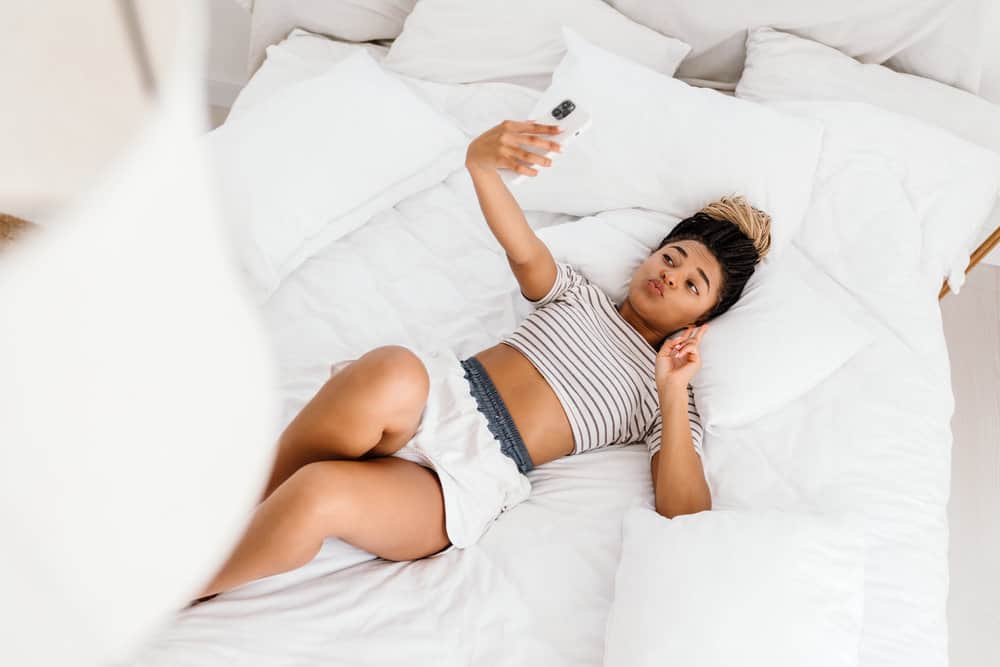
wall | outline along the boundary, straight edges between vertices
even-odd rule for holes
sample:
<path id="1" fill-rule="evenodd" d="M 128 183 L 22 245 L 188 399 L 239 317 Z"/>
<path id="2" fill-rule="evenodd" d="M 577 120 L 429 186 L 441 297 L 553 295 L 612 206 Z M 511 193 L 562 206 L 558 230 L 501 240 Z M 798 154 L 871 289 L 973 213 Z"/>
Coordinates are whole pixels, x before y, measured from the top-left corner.
<path id="1" fill-rule="evenodd" d="M 229 108 L 246 81 L 246 68 L 250 28 L 250 13 L 234 0 L 209 0 L 210 18 L 210 39 L 209 54 L 206 78 L 208 89 L 208 101 L 211 106 Z"/>

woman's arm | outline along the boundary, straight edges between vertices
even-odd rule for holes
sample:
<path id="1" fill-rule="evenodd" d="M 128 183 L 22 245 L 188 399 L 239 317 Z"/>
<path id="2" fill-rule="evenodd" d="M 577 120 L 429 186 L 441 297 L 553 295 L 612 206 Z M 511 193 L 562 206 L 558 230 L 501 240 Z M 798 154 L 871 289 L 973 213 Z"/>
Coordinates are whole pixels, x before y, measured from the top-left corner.
<path id="1" fill-rule="evenodd" d="M 686 386 L 672 385 L 659 391 L 662 420 L 662 442 L 660 450 L 652 457 L 651 464 L 656 512 L 669 518 L 679 515 L 711 510 L 712 502 L 700 457 L 696 452 L 692 441 L 688 417 L 688 398 Z"/>
<path id="2" fill-rule="evenodd" d="M 523 212 L 495 170 L 484 170 L 468 165 L 485 219 L 491 230 L 505 251 L 509 264 L 523 294 L 528 300 L 536 301 L 548 294 L 556 279 L 557 271 L 555 261 L 546 245 L 539 239 L 525 219 Z"/>
<path id="3" fill-rule="evenodd" d="M 532 164 L 550 165 L 549 159 L 520 148 L 518 144 L 529 144 L 558 149 L 558 144 L 532 135 L 531 132 L 553 133 L 557 130 L 552 126 L 505 121 L 477 138 L 470 144 L 466 158 L 466 167 L 471 176 L 482 211 L 491 231 L 505 251 L 508 261 L 525 297 L 537 301 L 548 293 L 556 279 L 556 263 L 549 250 L 530 227 L 521 208 L 497 172 L 498 167 L 508 167 L 519 173 L 534 175 L 531 168 L 521 164 L 517 160 Z"/>
<path id="4" fill-rule="evenodd" d="M 471 176 L 482 211 L 489 227 L 505 251 L 509 261 L 513 264 L 523 264 L 536 257 L 546 247 L 528 223 L 519 205 L 506 186 L 496 169 L 480 167 L 474 164 L 467 163 L 466 167 Z"/>

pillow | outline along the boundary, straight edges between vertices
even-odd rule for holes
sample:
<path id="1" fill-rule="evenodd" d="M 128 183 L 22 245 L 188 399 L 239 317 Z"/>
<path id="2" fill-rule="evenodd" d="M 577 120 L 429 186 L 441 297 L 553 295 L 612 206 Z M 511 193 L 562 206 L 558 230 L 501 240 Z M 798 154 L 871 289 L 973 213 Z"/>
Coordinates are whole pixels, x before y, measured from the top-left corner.
<path id="1" fill-rule="evenodd" d="M 453 83 L 484 81 L 505 81 L 543 90 L 549 83 L 553 71 L 566 52 L 559 27 L 569 25 L 605 48 L 670 76 L 688 52 L 688 45 L 632 21 L 600 0 L 508 0 L 502 3 L 491 0 L 421 0 L 407 19 L 402 32 L 393 43 L 383 64 L 394 71 L 418 78 Z"/>
<path id="2" fill-rule="evenodd" d="M 741 298 L 727 312 L 713 319 L 701 343 L 702 367 L 691 381 L 704 428 L 710 430 L 749 423 L 782 407 L 819 384 L 871 342 L 870 321 L 863 308 L 792 245 L 780 261 L 759 264 L 744 289 Z M 558 261 L 569 263 L 600 287 L 618 305 L 625 299 L 632 274 L 679 221 L 659 213 L 634 209 L 622 209 L 536 231 Z"/>
<path id="3" fill-rule="evenodd" d="M 324 74 L 335 64 L 351 56 L 361 49 L 367 50 L 376 62 L 382 62 L 389 48 L 370 43 L 358 44 L 334 40 L 296 27 L 279 43 L 268 46 L 266 50 L 266 59 L 240 91 L 231 107 L 228 118 L 234 118 L 286 86 Z"/>
<path id="4" fill-rule="evenodd" d="M 935 29 L 947 13 L 949 3 L 942 0 L 840 0 L 836 2 L 802 2 L 798 0 L 771 0 L 767 2 L 733 2 L 729 0 L 661 0 L 655 3 L 644 0 L 607 0 L 610 4 L 635 21 L 690 44 L 693 50 L 676 71 L 676 77 L 702 85 L 731 89 L 739 79 L 745 56 L 744 42 L 747 29 L 768 24 L 832 46 L 866 63 L 881 63 Z"/>
<path id="5" fill-rule="evenodd" d="M 292 271 L 323 246 L 355 230 L 376 214 L 437 183 L 463 165 L 468 139 L 452 122 L 420 99 L 404 84 L 381 69 L 366 51 L 359 51 L 322 75 L 287 87 L 207 135 L 206 140 L 213 158 L 236 252 L 259 303 L 263 303 Z"/>
<path id="6" fill-rule="evenodd" d="M 1000 40 L 990 39 L 984 44 L 983 63 L 978 94 L 992 103 L 1000 104 Z M 1000 28 L 1000 3 L 993 3 L 987 5 L 987 14 L 984 22 L 987 27 L 987 34 L 995 35 Z"/>
<path id="7" fill-rule="evenodd" d="M 239 94 L 230 111 L 229 118 L 236 117 L 285 86 L 324 74 L 336 63 L 364 48 L 379 63 L 384 59 L 388 48 L 369 43 L 357 44 L 339 41 L 296 28 L 289 35 L 287 39 L 267 48 L 267 59 Z M 390 74 L 409 87 L 415 95 L 452 120 L 467 136 L 467 142 L 508 118 L 526 118 L 530 109 L 540 95 L 539 91 L 519 85 L 502 82 L 487 82 L 465 85 L 439 83 L 395 73 Z"/>
<path id="8" fill-rule="evenodd" d="M 352 42 L 364 42 L 383 39 L 394 39 L 400 34 L 407 16 L 413 9 L 416 0 L 323 0 L 254 0 L 250 26 L 248 72 L 254 73 L 264 60 L 266 48 L 284 38 L 292 28 L 301 27 L 313 32 Z"/>
<path id="9" fill-rule="evenodd" d="M 897 53 L 883 64 L 897 71 L 929 78 L 972 93 L 978 92 L 984 64 L 984 47 L 988 36 L 993 37 L 986 29 L 989 24 L 986 20 L 989 5 L 995 4 L 995 0 L 954 0 L 948 4 L 948 12 L 939 26 L 920 40 Z"/>
<path id="10" fill-rule="evenodd" d="M 906 200 L 897 209 L 900 215 L 917 216 L 913 223 L 922 230 L 924 250 L 921 269 L 938 281 L 947 275 L 951 291 L 959 293 L 972 250 L 998 225 L 1000 214 L 989 215 L 996 205 L 1000 162 L 1000 108 L 970 94 L 918 77 L 897 73 L 878 65 L 862 65 L 829 47 L 769 29 L 757 29 L 747 39 L 747 63 L 736 96 L 813 118 L 823 118 L 828 128 L 835 127 L 851 147 L 838 154 L 846 162 L 854 155 L 874 167 L 876 152 L 884 167 L 883 176 L 893 172 L 896 189 L 903 187 Z M 888 197 L 878 197 L 878 191 L 863 189 L 871 193 L 868 210 L 885 209 Z M 833 98 L 867 103 L 847 105 L 806 102 Z M 828 249 L 825 240 L 813 249 L 820 253 Z M 994 154 L 959 137 L 974 141 Z M 808 78 L 796 74 L 808 70 Z M 926 123 L 948 130 L 952 135 Z M 789 106 L 776 103 L 787 100 Z"/>
<path id="11" fill-rule="evenodd" d="M 693 87 L 595 46 L 569 28 L 563 29 L 569 52 L 554 73 L 552 84 L 540 97 L 529 118 L 538 119 L 562 99 L 571 98 L 592 116 L 592 128 L 554 158 L 552 167 L 541 167 L 538 174 L 510 187 L 524 210 L 552 210 L 582 217 L 609 209 L 638 207 L 660 211 L 680 219 L 727 194 L 741 194 L 772 217 L 772 249 L 768 259 L 779 256 L 800 225 L 809 199 L 822 139 L 822 126 L 708 89 Z M 504 180 L 512 181 L 517 172 L 503 168 Z"/>
<path id="12" fill-rule="evenodd" d="M 1000 154 L 1000 107 L 970 93 L 918 76 L 900 73 L 880 65 L 864 65 L 837 50 L 814 41 L 766 27 L 751 30 L 746 41 L 747 56 L 743 74 L 736 88 L 737 97 L 762 102 L 781 100 L 837 100 L 863 102 L 916 118 L 942 128 Z"/>
<path id="13" fill-rule="evenodd" d="M 645 507 L 634 507 L 624 514 L 622 554 L 616 572 L 614 597 L 606 625 L 604 667 L 637 667 L 659 665 L 696 665 L 700 667 L 850 667 L 858 665 L 863 616 L 865 539 L 862 527 L 844 515 L 774 510 L 712 510 L 668 519 Z"/>

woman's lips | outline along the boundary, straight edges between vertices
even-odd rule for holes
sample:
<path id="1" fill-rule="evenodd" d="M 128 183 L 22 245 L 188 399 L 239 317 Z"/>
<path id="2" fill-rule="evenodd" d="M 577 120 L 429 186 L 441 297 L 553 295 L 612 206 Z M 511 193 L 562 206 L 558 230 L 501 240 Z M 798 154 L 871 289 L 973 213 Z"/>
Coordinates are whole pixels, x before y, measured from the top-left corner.
<path id="1" fill-rule="evenodd" d="M 662 297 L 663 295 L 662 285 L 659 281 L 653 280 L 649 280 L 647 284 L 650 290 L 656 293 Z"/>

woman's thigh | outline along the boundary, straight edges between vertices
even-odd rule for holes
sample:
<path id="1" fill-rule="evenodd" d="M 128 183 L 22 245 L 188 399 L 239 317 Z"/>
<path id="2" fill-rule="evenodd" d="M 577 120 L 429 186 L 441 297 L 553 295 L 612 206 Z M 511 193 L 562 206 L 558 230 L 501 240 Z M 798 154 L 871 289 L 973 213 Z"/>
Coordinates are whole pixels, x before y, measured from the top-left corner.
<path id="1" fill-rule="evenodd" d="M 394 456 L 363 461 L 322 461 L 311 463 L 297 471 L 289 483 L 301 484 L 311 495 L 311 505 L 319 510 L 316 516 L 327 536 L 335 536 L 355 546 L 388 560 L 412 560 L 435 554 L 451 545 L 445 527 L 445 510 L 442 489 L 437 475 L 433 470 Z"/>
<path id="2" fill-rule="evenodd" d="M 429 395 L 430 379 L 423 362 L 409 349 L 399 346 L 384 346 L 373 350 L 334 373 L 288 425 L 279 438 L 278 449 L 269 480 L 261 497 L 265 499 L 298 469 L 312 462 L 335 459 L 355 459 L 390 455 L 405 445 L 417 430 Z"/>

